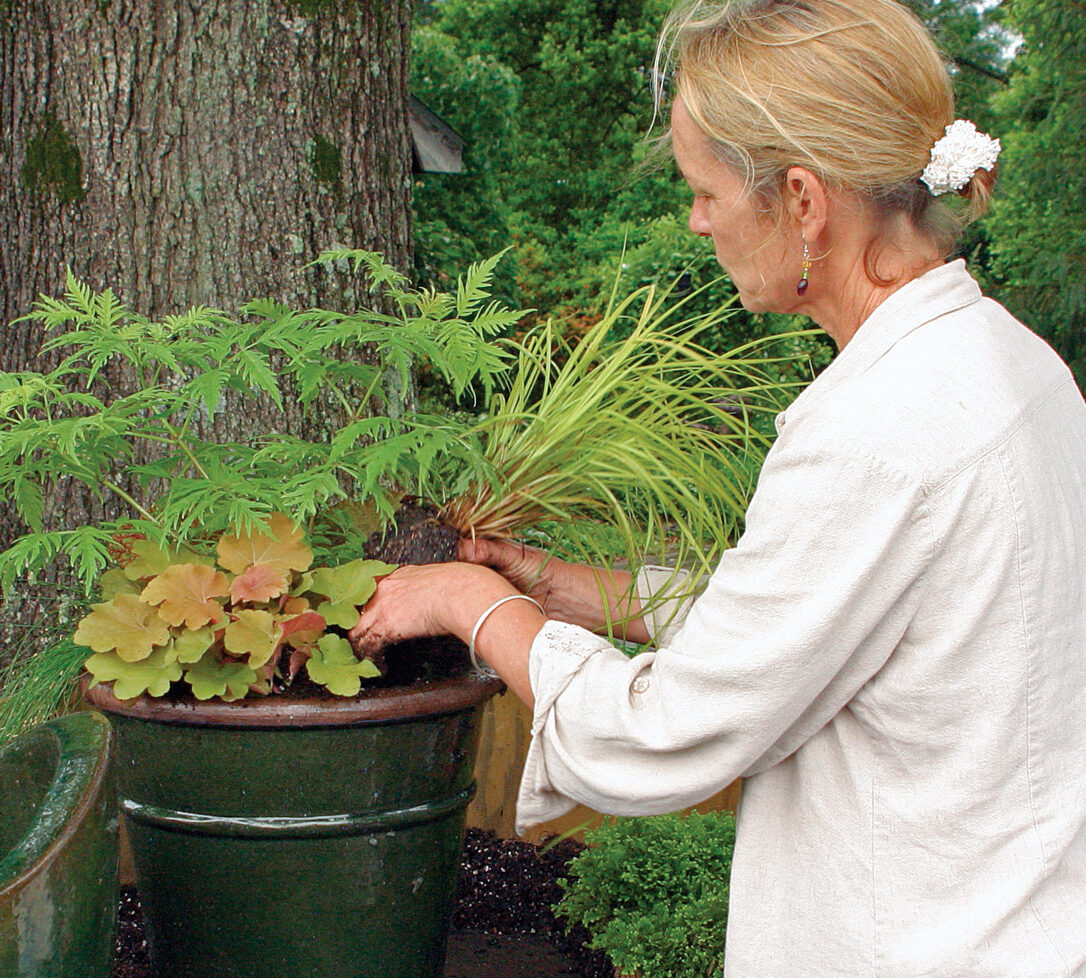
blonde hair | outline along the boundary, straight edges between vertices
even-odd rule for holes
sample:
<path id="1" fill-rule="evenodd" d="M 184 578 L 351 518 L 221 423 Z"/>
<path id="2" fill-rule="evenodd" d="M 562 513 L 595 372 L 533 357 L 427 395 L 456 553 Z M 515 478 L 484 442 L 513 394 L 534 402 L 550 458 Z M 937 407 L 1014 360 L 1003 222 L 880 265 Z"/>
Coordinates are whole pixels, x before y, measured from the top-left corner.
<path id="1" fill-rule="evenodd" d="M 829 187 L 853 193 L 870 202 L 887 219 L 902 213 L 946 255 L 952 251 L 962 226 L 985 211 L 996 174 L 981 169 L 960 192 L 969 205 L 956 211 L 933 197 L 919 179 L 934 143 L 954 119 L 954 99 L 949 73 L 929 33 L 907 8 L 891 0 L 692 0 L 673 10 L 664 28 L 656 56 L 657 108 L 663 100 L 662 80 L 672 69 L 675 91 L 723 161 L 745 177 L 749 189 L 779 211 L 785 175 L 791 165 L 809 168 Z M 876 277 L 869 255 L 868 273 Z"/>

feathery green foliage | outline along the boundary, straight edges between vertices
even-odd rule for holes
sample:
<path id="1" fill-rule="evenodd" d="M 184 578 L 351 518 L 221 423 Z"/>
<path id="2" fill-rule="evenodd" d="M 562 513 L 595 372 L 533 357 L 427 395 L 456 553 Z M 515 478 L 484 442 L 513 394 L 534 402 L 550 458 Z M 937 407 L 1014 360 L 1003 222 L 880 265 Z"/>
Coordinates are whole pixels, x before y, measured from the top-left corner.
<path id="1" fill-rule="evenodd" d="M 371 252 L 345 251 L 323 254 L 319 261 L 351 263 L 366 274 L 385 304 L 345 314 L 321 309 L 293 310 L 266 298 L 248 303 L 237 320 L 215 309 L 199 308 L 154 323 L 125 307 L 110 290 L 97 294 L 71 276 L 62 299 L 42 297 L 28 317 L 46 330 L 45 349 L 62 352 L 64 358 L 52 372 L 0 373 L 0 482 L 30 530 L 0 556 L 0 585 L 6 590 L 21 574 L 33 575 L 59 558 L 68 559 L 88 593 L 109 559 L 110 544 L 118 534 L 140 533 L 164 547 L 215 536 L 236 525 L 248 528 L 281 509 L 306 522 L 334 501 L 349 496 L 371 499 L 384 519 L 391 519 L 403 489 L 440 499 L 451 480 L 491 478 L 477 441 L 454 419 L 419 414 L 405 417 L 363 415 L 368 404 L 381 404 L 386 372 L 407 378 L 414 363 L 424 358 L 460 397 L 477 385 L 487 392 L 510 364 L 510 354 L 491 340 L 519 315 L 488 300 L 488 286 L 497 257 L 471 268 L 452 293 L 408 289 L 402 277 Z M 213 421 L 228 390 L 284 408 L 284 390 L 309 409 L 320 397 L 339 402 L 346 420 L 328 441 L 309 441 L 271 431 L 256 434 L 249 444 L 218 442 L 195 434 L 196 418 Z M 88 526 L 44 527 L 43 502 L 66 478 L 80 482 L 99 495 L 114 495 L 128 510 L 116 520 Z M 139 380 L 134 390 L 113 395 L 97 383 L 107 366 L 125 363 Z M 366 363 L 361 354 L 367 346 L 379 350 L 379 364 Z"/>

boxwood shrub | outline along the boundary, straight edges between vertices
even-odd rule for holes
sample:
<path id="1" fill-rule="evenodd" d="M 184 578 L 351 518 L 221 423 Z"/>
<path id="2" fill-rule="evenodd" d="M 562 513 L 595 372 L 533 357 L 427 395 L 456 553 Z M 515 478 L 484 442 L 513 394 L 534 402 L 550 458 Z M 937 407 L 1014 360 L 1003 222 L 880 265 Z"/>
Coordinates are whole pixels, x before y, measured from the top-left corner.
<path id="1" fill-rule="evenodd" d="M 554 909 L 569 925 L 582 924 L 591 936 L 590 947 L 607 952 L 619 974 L 650 978 L 704 978 L 721 973 L 727 920 L 730 870 L 735 834 L 734 816 L 728 811 L 676 814 L 631 818 L 609 818 L 585 833 L 586 848 L 569 863 L 569 877 L 559 882 L 565 893 Z"/>

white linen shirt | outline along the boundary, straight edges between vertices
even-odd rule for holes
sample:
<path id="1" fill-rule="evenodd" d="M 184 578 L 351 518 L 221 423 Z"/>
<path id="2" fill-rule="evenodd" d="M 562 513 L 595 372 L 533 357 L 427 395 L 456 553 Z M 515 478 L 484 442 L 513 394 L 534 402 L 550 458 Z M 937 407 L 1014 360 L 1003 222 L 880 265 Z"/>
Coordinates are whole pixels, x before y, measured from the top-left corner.
<path id="1" fill-rule="evenodd" d="M 1084 978 L 1086 963 L 1086 407 L 1070 373 L 1046 345 L 979 290 L 959 260 L 938 268 L 898 290 L 877 309 L 833 362 L 782 415 L 738 544 L 726 554 L 679 626 L 658 637 L 657 648 L 629 659 L 603 639 L 573 625 L 549 621 L 533 644 L 529 666 L 536 707 L 518 805 L 519 827 L 554 818 L 578 801 L 613 814 L 652 814 L 695 804 L 741 775 L 745 777 L 733 866 L 725 970 L 726 978 Z"/>

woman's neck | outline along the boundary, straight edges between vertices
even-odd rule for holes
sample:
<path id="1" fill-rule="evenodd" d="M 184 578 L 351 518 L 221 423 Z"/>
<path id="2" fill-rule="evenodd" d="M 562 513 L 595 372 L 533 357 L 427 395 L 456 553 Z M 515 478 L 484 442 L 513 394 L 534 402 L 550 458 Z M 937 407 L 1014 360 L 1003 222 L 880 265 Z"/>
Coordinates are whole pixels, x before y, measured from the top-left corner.
<path id="1" fill-rule="evenodd" d="M 942 264 L 944 260 L 929 239 L 917 231 L 903 215 L 888 228 L 884 221 L 876 222 L 870 209 L 857 205 L 837 208 L 836 220 L 827 224 L 825 235 L 815 245 L 819 248 L 811 275 L 818 275 L 818 283 L 803 311 L 831 336 L 839 349 L 843 349 L 878 306 L 904 285 Z M 883 281 L 874 281 L 868 273 L 868 268 Z"/>

